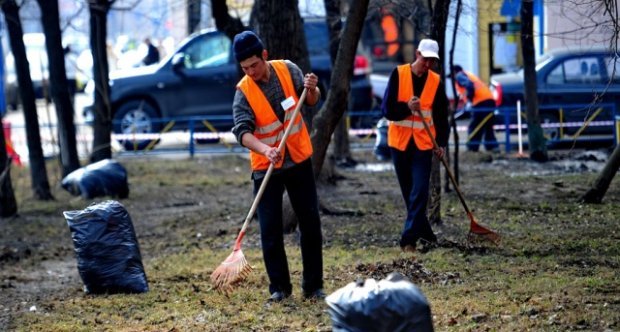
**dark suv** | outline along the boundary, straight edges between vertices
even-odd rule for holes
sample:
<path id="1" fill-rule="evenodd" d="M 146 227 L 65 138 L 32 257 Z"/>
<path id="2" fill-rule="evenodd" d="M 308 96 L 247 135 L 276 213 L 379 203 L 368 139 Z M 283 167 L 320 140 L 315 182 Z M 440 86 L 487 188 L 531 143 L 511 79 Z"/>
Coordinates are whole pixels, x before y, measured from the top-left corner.
<path id="1" fill-rule="evenodd" d="M 132 134 L 142 134 L 157 133 L 168 123 L 174 119 L 174 127 L 166 129 L 188 129 L 189 119 L 201 117 L 205 119 L 220 132 L 228 131 L 233 127 L 232 106 L 236 83 L 241 79 L 233 56 L 230 39 L 220 32 L 211 30 L 194 34 L 188 37 L 175 52 L 156 65 L 137 68 L 133 70 L 111 74 L 111 99 L 113 111 L 113 131 L 117 134 L 126 134 L 124 139 L 120 140 L 126 149 L 144 149 L 150 142 L 143 138 L 136 141 L 131 138 Z M 321 80 L 320 84 L 323 90 L 327 87 L 331 71 L 331 64 L 328 48 L 329 43 L 327 26 L 324 19 L 306 19 L 304 25 L 310 56 L 312 71 L 316 73 Z M 355 73 L 351 83 L 352 99 L 350 105 L 351 110 L 357 112 L 370 112 L 372 104 L 371 86 L 369 81 L 370 65 L 366 58 L 358 55 L 355 62 Z M 207 130 L 206 126 L 202 125 L 202 120 L 198 120 L 196 130 Z"/>
<path id="2" fill-rule="evenodd" d="M 572 134 L 590 135 L 589 139 L 602 138 L 607 141 L 612 137 L 614 130 L 614 115 L 620 115 L 620 62 L 617 55 L 602 47 L 592 47 L 587 49 L 577 49 L 573 48 L 554 50 L 544 55 L 536 64 L 536 75 L 540 116 L 544 132 L 551 144 L 566 138 Z M 499 74 L 491 76 L 491 88 L 495 94 L 496 101 L 503 115 L 496 120 L 499 124 L 504 121 L 503 114 L 507 114 L 512 124 L 516 122 L 515 106 L 518 99 L 523 103 L 523 70 L 516 73 Z M 587 127 L 581 127 L 588 123 Z M 525 109 L 523 104 L 523 115 Z"/>

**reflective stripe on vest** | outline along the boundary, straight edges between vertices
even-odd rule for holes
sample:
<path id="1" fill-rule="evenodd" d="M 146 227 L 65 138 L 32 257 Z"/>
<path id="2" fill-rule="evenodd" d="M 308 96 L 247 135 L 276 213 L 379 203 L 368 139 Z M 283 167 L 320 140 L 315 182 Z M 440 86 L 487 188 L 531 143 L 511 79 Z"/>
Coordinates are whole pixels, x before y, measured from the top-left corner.
<path id="1" fill-rule="evenodd" d="M 262 142 L 270 146 L 278 146 L 284 134 L 284 130 L 290 121 L 295 108 L 291 107 L 285 111 L 284 124 L 279 120 L 267 99 L 256 83 L 246 74 L 237 85 L 237 88 L 243 92 L 255 116 L 255 127 L 254 136 Z M 286 148 L 281 151 L 282 158 L 287 150 L 292 160 L 296 163 L 300 163 L 308 158 L 312 155 L 312 148 L 310 138 L 306 127 L 302 119 L 300 114 L 295 121 L 286 142 Z M 283 91 L 286 97 L 293 97 L 295 107 L 299 101 L 290 73 L 286 64 L 283 60 L 274 60 L 269 62 L 274 69 Z M 270 165 L 269 159 L 259 153 L 250 150 L 251 166 L 253 170 L 266 170 Z M 274 166 L 279 169 L 282 165 L 284 158 Z"/>
<path id="2" fill-rule="evenodd" d="M 424 127 L 422 121 L 426 121 L 433 136 L 436 136 L 434 123 L 432 117 L 432 106 L 440 80 L 439 75 L 429 69 L 426 82 L 420 95 L 420 102 L 421 112 L 424 119 L 421 118 L 417 112 L 400 121 L 391 121 L 388 130 L 388 145 L 401 151 L 405 151 L 412 137 L 419 150 L 429 150 L 433 148 L 433 144 Z M 414 94 L 411 68 L 410 64 L 397 66 L 399 81 L 398 102 L 407 103 Z"/>
<path id="3" fill-rule="evenodd" d="M 478 77 L 471 73 L 463 71 L 467 76 L 474 86 L 474 97 L 471 101 L 474 106 L 484 101 L 489 100 L 494 100 L 494 97 L 488 86 L 481 81 Z M 467 95 L 465 87 L 463 87 L 456 83 L 456 87 L 458 94 L 464 96 L 467 100 Z"/>

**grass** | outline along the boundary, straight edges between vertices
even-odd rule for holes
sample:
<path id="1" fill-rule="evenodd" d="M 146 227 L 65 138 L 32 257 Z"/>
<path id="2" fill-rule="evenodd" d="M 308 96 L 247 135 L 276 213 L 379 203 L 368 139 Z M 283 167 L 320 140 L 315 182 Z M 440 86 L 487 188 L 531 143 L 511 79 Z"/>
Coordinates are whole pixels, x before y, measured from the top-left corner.
<path id="1" fill-rule="evenodd" d="M 403 273 L 419 286 L 430 302 L 435 329 L 439 331 L 551 331 L 584 330 L 600 331 L 620 329 L 620 253 L 618 224 L 620 213 L 618 178 L 613 183 L 602 205 L 580 205 L 572 198 L 596 177 L 591 173 L 558 175 L 543 177 L 505 177 L 503 169 L 479 171 L 474 167 L 464 175 L 464 191 L 478 221 L 502 233 L 503 239 L 499 247 L 483 245 L 466 246 L 465 239 L 467 220 L 455 194 L 444 194 L 441 211 L 446 225 L 441 228 L 443 243 L 439 248 L 412 256 L 401 253 L 396 244 L 404 213 L 399 190 L 390 171 L 374 175 L 350 173 L 338 186 L 323 188 L 319 194 L 333 209 L 352 213 L 322 216 L 325 237 L 324 256 L 325 289 L 328 294 L 356 280 L 394 270 Z M 25 331 L 331 331 L 331 321 L 325 302 L 304 301 L 300 296 L 301 259 L 295 234 L 285 236 L 294 290 L 294 296 L 280 304 L 267 304 L 267 281 L 260 250 L 256 224 L 252 225 L 244 245 L 244 253 L 255 269 L 236 291 L 228 296 L 211 289 L 209 275 L 232 250 L 232 242 L 252 199 L 246 161 L 232 156 L 196 161 L 162 162 L 124 161 L 130 175 L 131 197 L 123 202 L 132 215 L 140 243 L 150 291 L 144 294 L 84 295 L 78 279 L 58 289 L 44 290 L 12 313 L 11 329 Z M 21 226 L 12 232 L 26 238 L 41 237 L 41 246 L 60 247 L 57 259 L 71 259 L 71 244 L 61 218 L 44 219 L 45 215 L 89 204 L 55 190 L 56 201 L 40 203 L 27 199 L 28 181 L 18 180 Z M 15 262 L 13 270 L 22 265 L 34 270 L 41 267 L 35 246 L 32 255 Z M 425 269 L 423 273 L 402 262 L 416 263 Z M 166 212 L 162 205 L 175 209 L 173 214 Z M 35 302 L 37 311 L 25 310 Z M 58 242 L 50 245 L 42 236 Z"/>

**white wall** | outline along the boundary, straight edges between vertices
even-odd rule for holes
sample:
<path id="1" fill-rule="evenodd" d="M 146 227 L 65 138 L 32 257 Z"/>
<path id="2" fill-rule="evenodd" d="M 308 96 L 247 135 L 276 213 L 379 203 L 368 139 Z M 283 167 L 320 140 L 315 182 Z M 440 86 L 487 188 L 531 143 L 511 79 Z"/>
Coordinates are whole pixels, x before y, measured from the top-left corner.
<path id="1" fill-rule="evenodd" d="M 459 19 L 456 41 L 454 49 L 454 58 L 453 63 L 461 65 L 466 70 L 478 75 L 479 73 L 479 58 L 478 54 L 479 50 L 478 39 L 477 14 L 477 0 L 463 0 L 461 15 Z M 449 52 L 452 46 L 456 9 L 456 2 L 452 2 L 450 8 L 450 13 L 448 19 L 445 40 L 446 50 L 447 54 L 443 60 L 444 66 L 449 73 Z M 452 98 L 451 82 L 449 78 L 446 78 L 446 83 L 448 98 Z"/>

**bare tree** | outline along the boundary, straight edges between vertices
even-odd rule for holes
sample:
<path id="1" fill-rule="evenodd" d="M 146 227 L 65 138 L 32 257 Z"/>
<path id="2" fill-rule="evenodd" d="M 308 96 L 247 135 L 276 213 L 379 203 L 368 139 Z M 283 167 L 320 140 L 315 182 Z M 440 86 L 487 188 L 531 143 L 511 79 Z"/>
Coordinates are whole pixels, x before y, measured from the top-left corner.
<path id="1" fill-rule="evenodd" d="M 607 191 L 615 175 L 620 167 L 620 144 L 617 144 L 607 163 L 591 187 L 579 200 L 586 203 L 601 203 L 603 198 Z"/>
<path id="2" fill-rule="evenodd" d="M 93 150 L 90 158 L 92 162 L 111 158 L 112 109 L 110 102 L 109 79 L 109 67 L 107 57 L 107 47 L 106 43 L 107 31 L 107 15 L 111 7 L 115 0 L 88 0 L 90 15 L 90 41 L 93 60 L 93 75 L 95 84 L 94 101 Z"/>
<path id="3" fill-rule="evenodd" d="M 338 51 L 332 73 L 332 77 L 337 78 L 331 80 L 325 103 L 315 116 L 313 122 L 313 128 L 311 132 L 312 145 L 314 149 L 313 160 L 313 167 L 316 177 L 320 175 L 321 169 L 325 160 L 326 152 L 332 135 L 346 108 L 348 95 L 350 90 L 350 81 L 353 75 L 353 67 L 354 59 L 362 28 L 368 7 L 368 0 L 360 0 L 350 7 L 344 27 L 339 45 Z"/>
<path id="4" fill-rule="evenodd" d="M 455 96 L 450 114 L 450 127 L 452 128 L 452 132 L 454 144 L 453 163 L 453 170 L 456 182 L 459 183 L 459 138 L 455 116 L 455 112 L 458 108 L 459 100 L 457 97 L 456 84 L 455 80 L 451 79 L 451 85 L 452 95 Z M 462 10 L 462 0 L 457 0 L 452 39 L 452 44 L 450 48 L 449 62 L 450 68 L 454 66 L 454 54 L 459 22 Z M 446 181 L 446 192 L 449 188 L 449 181 Z"/>
<path id="5" fill-rule="evenodd" d="M 589 203 L 601 203 L 615 175 L 620 167 L 620 144 L 617 144 L 603 169 L 592 186 L 580 199 L 582 202 Z M 620 18 L 618 4 L 616 0 L 600 0 L 604 8 L 604 12 L 610 19 L 611 24 L 609 24 L 610 31 L 612 31 L 610 42 L 610 48 L 615 56 L 613 60 L 616 64 L 619 60 L 617 55 L 618 53 L 618 42 L 620 34 Z M 608 76 L 612 77 L 619 74 L 615 72 L 616 65 L 610 66 L 615 70 Z"/>
<path id="6" fill-rule="evenodd" d="M 329 41 L 330 59 L 333 67 L 335 62 L 340 41 L 340 36 L 342 32 L 341 7 L 341 0 L 325 0 L 324 5 L 326 13 L 326 18 L 329 34 Z M 343 115 L 336 128 L 334 133 L 332 147 L 333 158 L 328 158 L 328 162 L 332 160 L 345 164 L 355 164 L 350 151 L 350 145 L 346 117 Z M 330 78 L 323 81 L 329 86 Z M 334 172 L 333 167 L 330 167 L 330 174 Z M 347 107 L 347 103 L 338 107 Z"/>
<path id="7" fill-rule="evenodd" d="M 27 144 L 29 153 L 29 162 L 32 182 L 31 183 L 34 197 L 40 200 L 49 200 L 53 199 L 50 189 L 43 152 L 41 145 L 40 129 L 38 121 L 37 107 L 35 101 L 35 94 L 32 81 L 23 38 L 23 31 L 21 21 L 19 15 L 19 7 L 14 0 L 5 0 L 2 4 L 2 8 L 5 18 L 9 35 L 10 46 L 15 60 L 15 66 L 20 95 L 25 119 Z"/>
<path id="8" fill-rule="evenodd" d="M 42 12 L 41 18 L 45 37 L 46 47 L 49 63 L 51 95 L 54 102 L 57 118 L 58 131 L 60 151 L 60 160 L 63 177 L 80 167 L 76 143 L 76 133 L 73 114 L 74 110 L 69 90 L 66 74 L 64 53 L 62 43 L 60 26 L 58 0 L 37 0 Z"/>
<path id="9" fill-rule="evenodd" d="M 288 59 L 297 64 L 304 73 L 310 72 L 310 64 L 303 24 L 298 7 L 298 1 L 282 0 L 256 0 L 253 7 L 251 21 L 254 28 L 263 41 L 271 59 Z"/>
<path id="10" fill-rule="evenodd" d="M 11 162 L 11 158 L 8 157 L 5 147 L 6 143 L 4 135 L 4 130 L 0 130 L 0 218 L 4 218 L 13 216 L 17 214 L 17 203 L 15 197 L 10 174 Z"/>
<path id="11" fill-rule="evenodd" d="M 246 29 L 246 28 L 243 24 L 239 18 L 234 18 L 230 16 L 226 0 L 212 0 L 211 4 L 212 8 L 212 15 L 215 21 L 216 27 L 217 29 L 225 34 L 226 34 L 232 41 L 235 35 Z"/>
<path id="12" fill-rule="evenodd" d="M 525 100 L 528 130 L 528 148 L 530 152 L 530 158 L 535 161 L 544 162 L 548 160 L 548 155 L 546 146 L 546 142 L 540 122 L 538 106 L 537 83 L 536 79 L 534 39 L 533 30 L 533 0 L 523 0 L 521 4 L 521 35 L 522 51 L 524 70 L 524 82 Z"/>
<path id="13" fill-rule="evenodd" d="M 431 171 L 429 199 L 427 205 L 427 211 L 429 222 L 433 224 L 442 224 L 441 213 L 441 171 L 440 160 L 433 154 Z M 447 21 L 449 12 L 450 0 L 436 0 L 434 7 L 431 7 L 431 0 L 429 0 L 429 6 L 432 10 L 432 17 L 430 31 L 430 37 L 438 42 L 439 48 L 439 54 L 442 54 L 442 60 L 447 53 L 445 45 L 445 33 L 447 25 Z M 445 83 L 445 70 L 440 66 L 439 73 Z"/>

